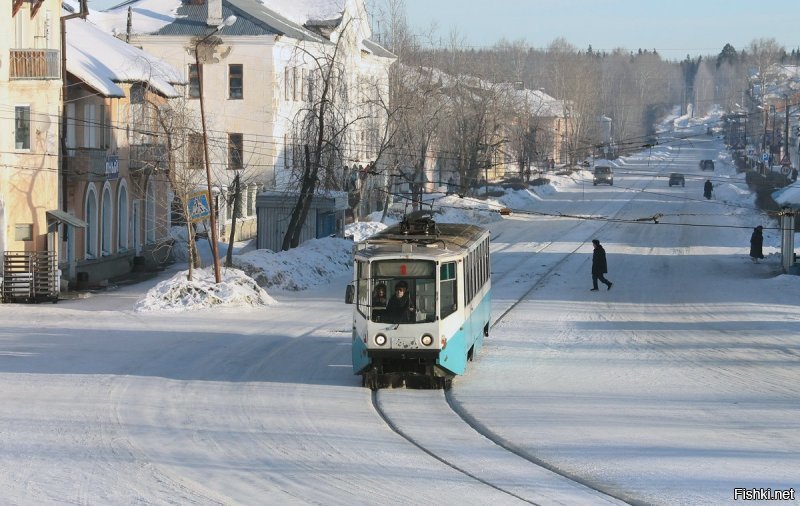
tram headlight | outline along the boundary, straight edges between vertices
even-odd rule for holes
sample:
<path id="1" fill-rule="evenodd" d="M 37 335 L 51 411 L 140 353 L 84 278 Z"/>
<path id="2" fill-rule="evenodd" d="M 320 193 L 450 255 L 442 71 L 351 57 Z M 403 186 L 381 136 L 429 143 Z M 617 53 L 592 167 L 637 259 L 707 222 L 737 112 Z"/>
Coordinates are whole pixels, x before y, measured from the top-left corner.
<path id="1" fill-rule="evenodd" d="M 424 334 L 421 339 L 421 343 L 425 346 L 430 346 L 433 342 L 433 337 L 428 334 Z"/>
<path id="2" fill-rule="evenodd" d="M 381 334 L 376 334 L 374 340 L 375 344 L 379 346 L 383 346 L 385 345 L 387 341 L 387 337 L 385 335 Z"/>

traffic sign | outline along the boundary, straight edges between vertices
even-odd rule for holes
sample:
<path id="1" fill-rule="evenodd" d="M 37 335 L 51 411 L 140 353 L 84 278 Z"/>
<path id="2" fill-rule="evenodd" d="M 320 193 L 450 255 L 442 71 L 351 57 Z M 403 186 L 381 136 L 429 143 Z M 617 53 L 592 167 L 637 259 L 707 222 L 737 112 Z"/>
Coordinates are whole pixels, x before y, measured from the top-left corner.
<path id="1" fill-rule="evenodd" d="M 769 160 L 769 154 L 767 153 L 762 153 L 761 158 L 763 162 L 768 162 Z"/>
<path id="2" fill-rule="evenodd" d="M 195 222 L 202 221 L 210 217 L 210 208 L 208 194 L 207 190 L 192 195 L 188 198 L 187 205 L 188 212 L 187 214 L 190 222 Z"/>

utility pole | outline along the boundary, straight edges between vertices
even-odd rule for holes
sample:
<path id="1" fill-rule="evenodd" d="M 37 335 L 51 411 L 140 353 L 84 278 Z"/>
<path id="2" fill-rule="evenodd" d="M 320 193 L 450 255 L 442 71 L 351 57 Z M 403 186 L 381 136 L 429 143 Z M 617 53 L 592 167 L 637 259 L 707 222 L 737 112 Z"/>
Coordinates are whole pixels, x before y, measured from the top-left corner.
<path id="1" fill-rule="evenodd" d="M 194 49 L 195 64 L 198 72 L 198 86 L 203 137 L 204 159 L 205 163 L 208 197 L 208 202 L 210 210 L 209 218 L 211 231 L 211 247 L 214 264 L 215 283 L 220 283 L 221 281 L 216 218 L 215 214 L 217 210 L 214 201 L 210 163 L 204 101 L 203 96 L 203 68 L 200 63 L 199 52 L 199 46 L 213 35 L 226 26 L 231 26 L 237 19 L 235 15 L 232 15 L 227 18 L 210 33 L 195 42 Z"/>
<path id="2" fill-rule="evenodd" d="M 789 109 L 788 94 L 785 98 L 785 119 L 784 138 L 783 147 L 784 155 L 781 161 L 782 163 L 785 159 L 788 165 L 790 163 L 789 148 L 788 134 L 789 128 Z"/>

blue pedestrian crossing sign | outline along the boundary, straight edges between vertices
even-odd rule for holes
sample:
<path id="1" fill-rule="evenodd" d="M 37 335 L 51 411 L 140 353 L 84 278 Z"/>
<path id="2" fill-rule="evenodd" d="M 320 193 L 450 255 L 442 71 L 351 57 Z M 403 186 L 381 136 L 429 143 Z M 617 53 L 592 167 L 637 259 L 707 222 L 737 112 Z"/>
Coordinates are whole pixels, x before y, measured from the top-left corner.
<path id="1" fill-rule="evenodd" d="M 210 208 L 208 194 L 207 190 L 191 195 L 188 199 L 187 203 L 188 217 L 190 222 L 196 222 L 206 220 L 210 215 Z"/>

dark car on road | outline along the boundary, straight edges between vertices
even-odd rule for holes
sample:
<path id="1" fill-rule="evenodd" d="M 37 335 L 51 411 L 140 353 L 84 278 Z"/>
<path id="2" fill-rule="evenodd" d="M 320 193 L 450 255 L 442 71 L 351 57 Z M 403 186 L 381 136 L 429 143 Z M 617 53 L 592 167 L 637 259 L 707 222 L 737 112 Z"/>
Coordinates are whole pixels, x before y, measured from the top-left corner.
<path id="1" fill-rule="evenodd" d="M 701 170 L 705 171 L 706 170 L 714 171 L 715 167 L 714 166 L 714 161 L 709 159 L 705 160 L 701 160 L 699 164 Z"/>
<path id="2" fill-rule="evenodd" d="M 611 167 L 607 166 L 597 166 L 594 168 L 593 181 L 593 185 L 604 184 L 613 185 L 613 171 Z"/>
<path id="3" fill-rule="evenodd" d="M 674 185 L 679 185 L 683 187 L 685 186 L 685 179 L 683 174 L 679 173 L 671 173 L 669 179 L 669 185 L 670 187 Z"/>

